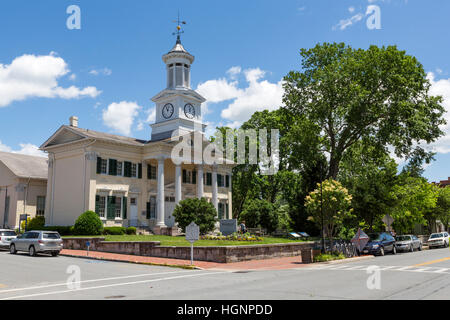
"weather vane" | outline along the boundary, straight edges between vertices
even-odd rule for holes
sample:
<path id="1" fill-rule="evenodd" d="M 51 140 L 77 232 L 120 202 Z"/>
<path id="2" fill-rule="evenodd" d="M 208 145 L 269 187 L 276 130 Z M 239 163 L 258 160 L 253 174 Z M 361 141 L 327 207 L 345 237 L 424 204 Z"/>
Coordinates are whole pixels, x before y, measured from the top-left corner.
<path id="1" fill-rule="evenodd" d="M 173 21 L 175 23 L 177 23 L 177 28 L 176 32 L 173 33 L 173 35 L 177 35 L 177 42 L 181 41 L 180 40 L 180 35 L 184 33 L 184 31 L 182 29 L 181 25 L 185 25 L 186 23 L 186 21 L 181 21 L 180 18 L 179 11 L 178 13 L 178 19 Z"/>

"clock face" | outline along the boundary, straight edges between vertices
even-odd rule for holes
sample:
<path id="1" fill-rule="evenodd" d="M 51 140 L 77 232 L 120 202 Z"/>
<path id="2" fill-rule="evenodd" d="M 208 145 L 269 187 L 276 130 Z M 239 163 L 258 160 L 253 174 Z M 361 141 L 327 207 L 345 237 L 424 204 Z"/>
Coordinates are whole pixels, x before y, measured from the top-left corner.
<path id="1" fill-rule="evenodd" d="M 162 110 L 162 114 L 165 119 L 167 119 L 171 118 L 174 112 L 174 108 L 172 104 L 169 103 L 165 105 Z"/>
<path id="2" fill-rule="evenodd" d="M 195 110 L 194 106 L 190 104 L 186 104 L 184 108 L 184 111 L 187 118 L 192 119 L 195 117 Z"/>

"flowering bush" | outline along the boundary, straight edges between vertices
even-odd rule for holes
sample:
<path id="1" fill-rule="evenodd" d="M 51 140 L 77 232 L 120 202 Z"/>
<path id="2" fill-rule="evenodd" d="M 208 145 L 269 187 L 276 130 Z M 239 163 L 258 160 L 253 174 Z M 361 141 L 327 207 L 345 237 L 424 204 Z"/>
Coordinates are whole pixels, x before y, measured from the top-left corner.
<path id="1" fill-rule="evenodd" d="M 214 240 L 233 241 L 263 241 L 264 239 L 265 238 L 254 236 L 253 236 L 247 233 L 243 235 L 241 234 L 234 233 L 234 234 L 228 236 L 218 235 L 205 235 L 200 237 L 201 240 Z"/>
<path id="2" fill-rule="evenodd" d="M 323 181 L 322 187 L 320 183 L 317 184 L 318 188 L 310 193 L 305 199 L 305 206 L 307 210 L 311 215 L 308 220 L 313 221 L 320 229 L 323 221 L 323 226 L 328 236 L 331 240 L 336 231 L 343 223 L 344 219 L 352 217 L 353 209 L 350 209 L 352 197 L 344 187 L 337 181 L 331 179 Z"/>

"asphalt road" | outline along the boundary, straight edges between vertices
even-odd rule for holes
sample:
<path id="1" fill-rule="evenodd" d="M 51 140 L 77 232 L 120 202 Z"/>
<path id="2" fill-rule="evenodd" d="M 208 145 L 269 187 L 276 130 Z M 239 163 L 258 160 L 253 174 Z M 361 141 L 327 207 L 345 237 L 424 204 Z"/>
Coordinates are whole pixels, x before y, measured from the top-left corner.
<path id="1" fill-rule="evenodd" d="M 134 299 L 207 300 L 290 299 L 450 299 L 450 250 L 447 248 L 385 256 L 363 261 L 340 264 L 302 266 L 296 269 L 233 272 L 220 270 L 188 270 L 173 268 L 130 264 L 126 263 L 96 261 L 76 258 L 43 256 L 31 257 L 23 254 L 11 255 L 7 252 L 0 252 L 0 299 L 45 299 L 49 300 L 66 299 Z M 375 272 L 368 274 L 368 269 L 375 268 Z"/>

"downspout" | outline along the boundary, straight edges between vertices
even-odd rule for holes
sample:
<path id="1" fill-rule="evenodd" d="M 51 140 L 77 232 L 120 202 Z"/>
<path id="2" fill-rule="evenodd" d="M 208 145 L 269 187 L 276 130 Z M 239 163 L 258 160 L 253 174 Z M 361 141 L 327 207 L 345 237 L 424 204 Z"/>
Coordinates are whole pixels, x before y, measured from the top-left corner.
<path id="1" fill-rule="evenodd" d="M 29 185 L 31 178 L 29 178 L 27 183 L 26 188 L 24 191 L 24 205 L 23 214 L 26 214 L 26 210 L 27 202 L 28 193 Z"/>

